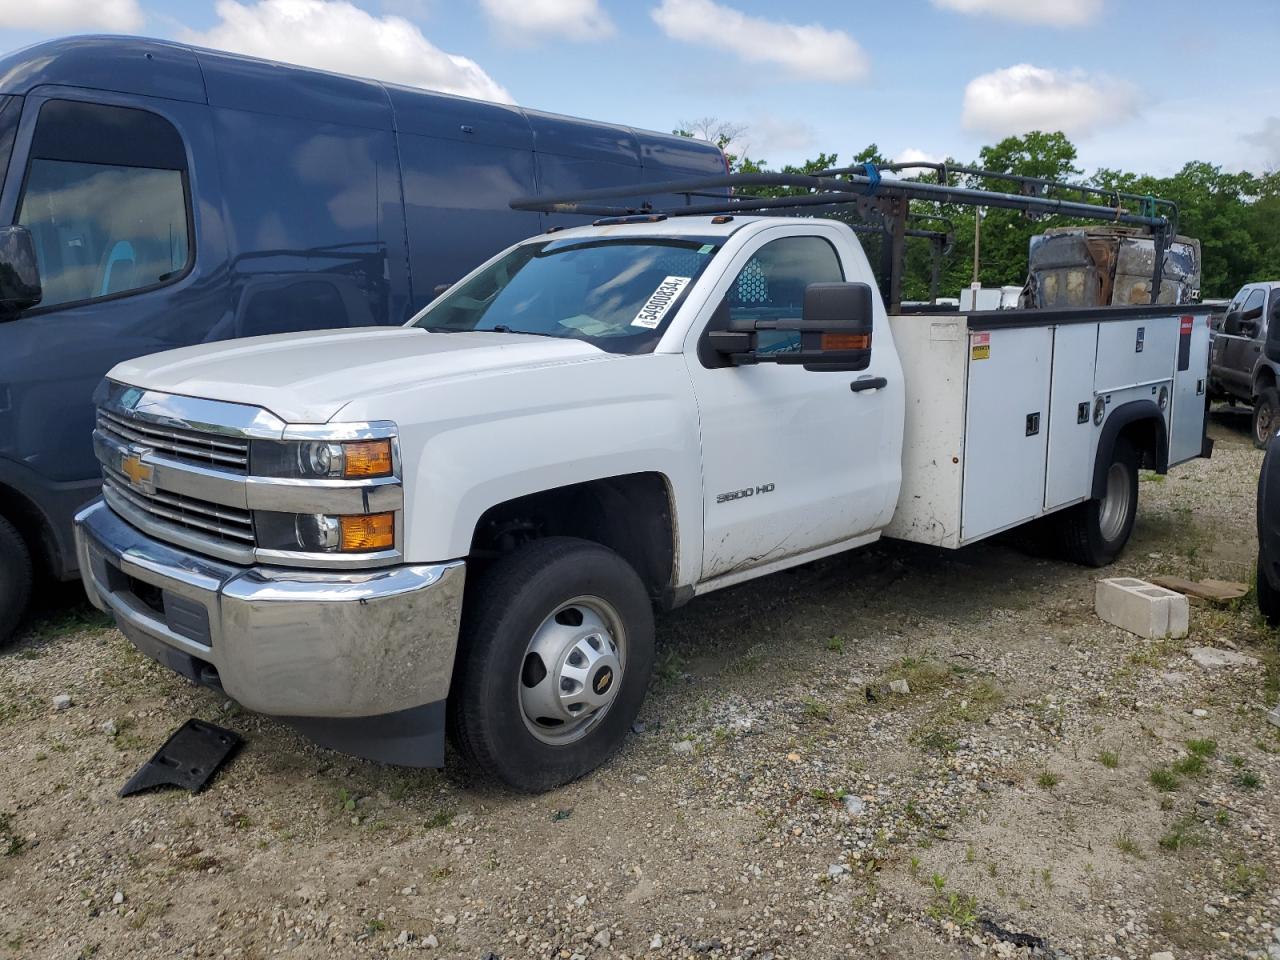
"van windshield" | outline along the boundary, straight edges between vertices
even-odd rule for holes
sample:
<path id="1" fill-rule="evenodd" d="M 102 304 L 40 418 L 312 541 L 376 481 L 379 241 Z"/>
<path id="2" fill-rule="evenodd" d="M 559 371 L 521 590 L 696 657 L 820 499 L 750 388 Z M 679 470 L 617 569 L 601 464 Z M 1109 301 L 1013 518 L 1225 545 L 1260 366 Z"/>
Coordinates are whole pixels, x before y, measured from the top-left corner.
<path id="1" fill-rule="evenodd" d="M 651 352 L 676 309 L 718 249 L 720 238 L 631 238 L 613 239 L 575 239 L 551 240 L 520 245 L 479 273 L 445 293 L 411 323 L 435 332 L 492 331 L 581 339 L 613 353 Z"/>

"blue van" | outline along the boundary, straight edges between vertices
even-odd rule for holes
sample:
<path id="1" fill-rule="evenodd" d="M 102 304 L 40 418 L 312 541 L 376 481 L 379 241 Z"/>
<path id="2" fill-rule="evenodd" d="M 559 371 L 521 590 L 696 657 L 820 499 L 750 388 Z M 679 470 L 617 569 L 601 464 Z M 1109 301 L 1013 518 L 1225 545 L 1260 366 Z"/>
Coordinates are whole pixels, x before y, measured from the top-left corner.
<path id="1" fill-rule="evenodd" d="M 98 492 L 99 476 L 91 445 L 93 390 L 109 368 L 127 358 L 203 341 L 320 328 L 403 323 L 446 285 L 506 245 L 572 218 L 510 211 L 511 197 L 726 172 L 724 154 L 708 143 L 316 71 L 161 41 L 114 37 L 77 37 L 40 44 L 0 58 L 0 225 L 0 243 L 0 641 L 17 626 L 35 573 L 66 580 L 77 576 L 72 515 Z M 42 294 L 37 302 L 30 284 L 33 254 Z"/>

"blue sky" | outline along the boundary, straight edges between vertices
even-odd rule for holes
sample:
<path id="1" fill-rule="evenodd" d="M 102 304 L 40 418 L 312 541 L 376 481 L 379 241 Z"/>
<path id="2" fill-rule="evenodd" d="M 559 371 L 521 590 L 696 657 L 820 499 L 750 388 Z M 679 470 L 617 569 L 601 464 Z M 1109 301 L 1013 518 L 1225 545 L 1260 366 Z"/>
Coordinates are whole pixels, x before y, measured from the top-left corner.
<path id="1" fill-rule="evenodd" d="M 1078 146 L 1086 171 L 1103 165 L 1165 175 L 1192 158 L 1255 171 L 1280 167 L 1280 4 L 1275 0 L 1223 0 L 1211 5 L 1183 0 L 901 0 L 897 3 L 805 5 L 746 0 L 169 0 L 0 0 L 0 50 L 68 33 L 124 32 L 191 41 L 279 59 L 516 102 L 526 106 L 663 130 L 708 116 L 740 127 L 739 144 L 776 165 L 800 160 L 823 150 L 848 156 L 873 140 L 893 158 L 975 158 L 980 145 L 1033 127 L 1066 129 Z"/>

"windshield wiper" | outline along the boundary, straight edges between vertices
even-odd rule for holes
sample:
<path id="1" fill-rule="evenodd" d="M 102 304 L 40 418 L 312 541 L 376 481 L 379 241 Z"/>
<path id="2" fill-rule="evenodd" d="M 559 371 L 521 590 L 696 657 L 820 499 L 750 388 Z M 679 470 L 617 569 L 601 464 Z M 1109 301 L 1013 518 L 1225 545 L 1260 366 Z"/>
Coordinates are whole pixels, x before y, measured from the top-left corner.
<path id="1" fill-rule="evenodd" d="M 512 329 L 508 324 L 499 323 L 493 327 L 486 330 L 477 330 L 473 332 L 493 332 L 522 335 L 540 336 L 544 337 L 557 338 L 557 334 L 549 332 L 532 331 Z"/>

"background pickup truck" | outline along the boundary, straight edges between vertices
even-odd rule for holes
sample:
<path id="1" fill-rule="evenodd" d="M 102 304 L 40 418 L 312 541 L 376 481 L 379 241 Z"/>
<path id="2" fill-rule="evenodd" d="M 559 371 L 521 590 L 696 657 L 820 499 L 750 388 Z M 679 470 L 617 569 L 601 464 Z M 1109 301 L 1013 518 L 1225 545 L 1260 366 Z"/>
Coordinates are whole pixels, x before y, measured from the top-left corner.
<path id="1" fill-rule="evenodd" d="M 1270 338 L 1280 342 L 1280 280 L 1246 284 L 1232 299 L 1221 318 L 1214 318 L 1210 367 L 1210 398 L 1253 404 L 1252 426 L 1255 445 L 1263 449 L 1280 427 L 1280 392 L 1276 391 L 1280 363 L 1269 358 L 1265 348 Z"/>
<path id="2" fill-rule="evenodd" d="M 617 749 L 639 711 L 654 660 L 653 609 L 890 536 L 954 549 L 1049 514 L 1069 557 L 1100 566 L 1124 547 L 1135 520 L 1139 466 L 1160 471 L 1203 452 L 1208 318 L 1194 307 L 1151 306 L 888 316 L 854 231 L 828 218 L 642 215 L 541 235 L 511 247 L 462 280 L 402 328 L 291 334 L 182 349 L 117 365 L 102 388 L 95 444 L 105 473 L 104 497 L 77 517 L 81 567 L 89 594 L 141 651 L 259 711 L 285 717 L 322 743 L 382 761 L 440 765 L 446 725 L 463 756 L 517 789 L 540 790 L 584 774 Z"/>

